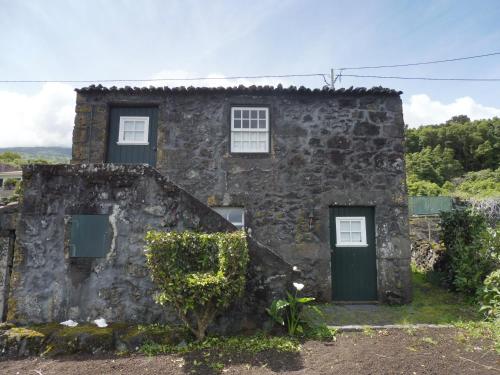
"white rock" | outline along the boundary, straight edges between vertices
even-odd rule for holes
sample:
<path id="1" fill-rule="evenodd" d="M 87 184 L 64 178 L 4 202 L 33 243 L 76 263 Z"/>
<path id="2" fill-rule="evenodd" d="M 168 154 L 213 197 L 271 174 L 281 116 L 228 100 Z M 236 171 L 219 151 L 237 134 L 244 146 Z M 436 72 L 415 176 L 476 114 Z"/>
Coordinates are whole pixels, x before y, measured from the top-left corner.
<path id="1" fill-rule="evenodd" d="M 93 321 L 99 328 L 103 328 L 108 326 L 108 325 L 105 319 L 104 318 L 100 318 L 98 319 L 97 319 Z"/>
<path id="2" fill-rule="evenodd" d="M 70 327 L 74 327 L 78 325 L 78 323 L 72 320 L 69 320 L 62 322 L 59 324 Z"/>

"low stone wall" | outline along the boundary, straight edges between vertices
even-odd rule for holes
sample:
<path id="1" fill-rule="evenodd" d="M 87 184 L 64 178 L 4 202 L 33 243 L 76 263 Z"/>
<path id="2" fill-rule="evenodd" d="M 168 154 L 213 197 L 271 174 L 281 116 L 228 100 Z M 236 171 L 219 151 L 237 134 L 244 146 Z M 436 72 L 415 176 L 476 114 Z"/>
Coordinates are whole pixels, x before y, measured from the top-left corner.
<path id="1" fill-rule="evenodd" d="M 212 210 L 166 179 L 151 167 L 140 165 L 89 164 L 85 165 L 34 165 L 24 167 L 24 196 L 19 218 L 8 319 L 20 323 L 33 323 L 58 322 L 68 319 L 87 321 L 100 317 L 112 322 L 130 322 L 147 323 L 176 321 L 176 315 L 156 304 L 153 299 L 155 291 L 145 264 L 144 249 L 144 236 L 147 230 L 193 230 L 205 232 L 228 231 L 237 230 L 234 226 Z M 231 310 L 218 319 L 216 329 L 223 331 L 259 327 L 265 320 L 265 308 L 275 298 L 280 296 L 290 286 L 292 268 L 271 250 L 250 239 L 249 246 L 251 260 L 245 297 L 234 305 Z M 105 258 L 70 258 L 68 234 L 71 214 L 109 214 L 112 231 L 111 247 Z"/>

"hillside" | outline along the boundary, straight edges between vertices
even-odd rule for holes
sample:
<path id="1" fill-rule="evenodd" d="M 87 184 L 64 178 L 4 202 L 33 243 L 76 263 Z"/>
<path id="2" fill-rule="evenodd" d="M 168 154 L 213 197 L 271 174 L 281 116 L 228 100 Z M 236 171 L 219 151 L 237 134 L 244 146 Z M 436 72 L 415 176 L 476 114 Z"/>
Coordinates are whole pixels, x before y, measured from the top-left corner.
<path id="1" fill-rule="evenodd" d="M 500 118 L 472 121 L 466 116 L 455 116 L 444 124 L 423 126 L 415 129 L 406 129 L 406 160 L 408 187 L 410 195 L 421 196 L 449 195 L 465 198 L 479 198 L 500 197 Z"/>
<path id="2" fill-rule="evenodd" d="M 21 155 L 22 159 L 29 160 L 38 160 L 42 159 L 52 163 L 68 163 L 71 158 L 71 148 L 67 147 L 9 147 L 7 148 L 0 148 L 0 154 L 6 152 L 12 152 Z"/>

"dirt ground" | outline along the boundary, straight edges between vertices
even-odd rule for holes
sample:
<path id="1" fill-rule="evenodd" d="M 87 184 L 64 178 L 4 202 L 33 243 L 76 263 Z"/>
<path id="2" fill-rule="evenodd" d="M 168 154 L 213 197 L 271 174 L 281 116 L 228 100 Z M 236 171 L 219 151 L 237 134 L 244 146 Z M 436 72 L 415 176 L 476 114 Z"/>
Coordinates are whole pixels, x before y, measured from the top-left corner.
<path id="1" fill-rule="evenodd" d="M 455 329 L 441 329 L 370 331 L 340 334 L 335 342 L 306 341 L 299 353 L 264 352 L 253 355 L 242 353 L 222 356 L 215 351 L 190 353 L 183 355 L 165 355 L 150 357 L 141 355 L 121 356 L 76 356 L 53 359 L 33 358 L 0 362 L 0 374 L 64 375 L 91 374 L 273 374 L 468 374 L 500 374 L 500 357 L 491 347 L 491 342 L 484 341 L 464 342 L 460 338 L 460 333 Z"/>

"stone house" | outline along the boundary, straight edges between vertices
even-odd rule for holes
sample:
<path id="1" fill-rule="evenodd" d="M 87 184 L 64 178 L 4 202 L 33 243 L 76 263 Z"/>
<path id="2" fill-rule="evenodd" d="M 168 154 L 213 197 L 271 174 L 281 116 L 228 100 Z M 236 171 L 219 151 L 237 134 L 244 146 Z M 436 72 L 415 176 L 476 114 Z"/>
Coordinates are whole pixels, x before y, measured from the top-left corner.
<path id="1" fill-rule="evenodd" d="M 245 300 L 235 307 L 240 324 L 249 324 L 249 312 L 263 314 L 264 305 L 281 293 L 293 278 L 298 278 L 306 284 L 305 293 L 322 301 L 404 303 L 411 300 L 410 252 L 403 138 L 404 125 L 400 92 L 382 88 L 341 90 L 271 87 L 198 88 L 110 88 L 91 86 L 77 90 L 72 165 L 30 166 L 24 170 L 24 194 L 15 228 L 16 242 L 9 298 L 8 316 L 14 320 L 47 321 L 66 318 L 88 319 L 99 315 L 114 320 L 147 321 L 168 320 L 152 300 L 150 283 L 142 254 L 144 232 L 149 228 L 176 229 L 188 228 L 205 231 L 228 230 L 243 226 L 251 236 L 252 275 Z"/>

